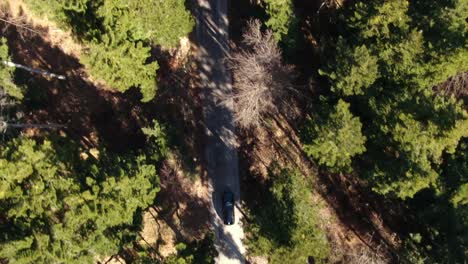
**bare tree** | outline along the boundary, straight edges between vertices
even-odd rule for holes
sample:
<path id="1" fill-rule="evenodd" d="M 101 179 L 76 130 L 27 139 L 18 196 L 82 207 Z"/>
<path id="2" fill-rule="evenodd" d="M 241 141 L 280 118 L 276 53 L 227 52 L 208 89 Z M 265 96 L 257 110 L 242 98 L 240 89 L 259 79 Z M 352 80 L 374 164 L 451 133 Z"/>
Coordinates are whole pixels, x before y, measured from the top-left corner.
<path id="1" fill-rule="evenodd" d="M 468 96 L 468 72 L 461 72 L 456 75 L 450 78 L 444 82 L 434 87 L 433 90 L 438 93 L 444 95 L 452 95 L 460 99 L 466 99 Z"/>
<path id="2" fill-rule="evenodd" d="M 267 114 L 276 114 L 280 105 L 284 104 L 288 91 L 294 90 L 293 82 L 294 76 L 293 66 L 283 64 L 281 52 L 270 30 L 263 33 L 260 28 L 262 24 L 257 20 L 249 21 L 245 33 L 244 31 L 241 47 L 228 58 L 228 64 L 233 73 L 234 85 L 234 89 L 233 94 L 226 97 L 225 101 L 233 99 L 235 101 L 234 118 L 241 128 L 248 128 L 257 126 L 261 124 Z"/>

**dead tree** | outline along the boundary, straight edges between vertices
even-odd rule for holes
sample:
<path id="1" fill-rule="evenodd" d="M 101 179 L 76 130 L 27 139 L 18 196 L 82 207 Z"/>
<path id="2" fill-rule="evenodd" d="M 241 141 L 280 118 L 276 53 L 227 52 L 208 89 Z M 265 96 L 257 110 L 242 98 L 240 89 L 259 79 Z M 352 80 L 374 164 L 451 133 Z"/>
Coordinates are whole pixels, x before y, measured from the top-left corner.
<path id="1" fill-rule="evenodd" d="M 468 96 L 468 72 L 461 72 L 456 75 L 449 78 L 449 79 L 442 83 L 434 87 L 433 90 L 438 93 L 443 95 L 447 95 L 454 96 L 459 99 L 463 99 L 466 100 Z"/>
<path id="2" fill-rule="evenodd" d="M 257 126 L 261 124 L 267 114 L 276 114 L 280 105 L 285 103 L 287 93 L 295 90 L 293 84 L 294 74 L 293 67 L 283 64 L 282 58 L 282 54 L 270 30 L 263 33 L 260 28 L 262 24 L 257 20 L 248 22 L 247 28 L 243 35 L 243 39 L 240 48 L 232 53 L 228 58 L 228 65 L 233 74 L 234 84 L 233 94 L 226 96 L 225 101 L 234 100 L 235 104 L 234 111 L 234 119 L 241 128 L 249 128 Z"/>

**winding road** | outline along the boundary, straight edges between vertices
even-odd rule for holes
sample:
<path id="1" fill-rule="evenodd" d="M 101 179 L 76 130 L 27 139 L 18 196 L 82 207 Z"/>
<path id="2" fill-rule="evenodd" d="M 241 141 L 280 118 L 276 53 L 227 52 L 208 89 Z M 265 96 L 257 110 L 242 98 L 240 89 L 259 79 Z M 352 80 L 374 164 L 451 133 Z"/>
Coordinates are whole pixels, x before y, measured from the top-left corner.
<path id="1" fill-rule="evenodd" d="M 228 18 L 227 14 L 228 6 L 228 0 L 198 0 L 198 7 L 196 7 L 196 34 L 198 42 L 198 58 L 200 66 L 200 76 L 202 87 L 203 112 L 205 125 L 205 152 L 206 168 L 211 180 L 212 210 L 212 221 L 216 235 L 215 246 L 219 254 L 216 260 L 219 264 L 240 263 L 245 263 L 244 255 L 245 251 L 242 241 L 244 235 L 239 210 L 239 199 L 240 195 L 238 165 L 238 159 L 236 145 L 235 126 L 232 113 L 234 103 L 230 101 L 220 104 L 220 98 L 232 91 L 232 79 L 225 62 L 225 58 L 229 51 Z M 234 225 L 228 226 L 223 225 L 221 209 L 221 195 L 226 188 L 234 192 L 236 203 L 236 220 Z"/>

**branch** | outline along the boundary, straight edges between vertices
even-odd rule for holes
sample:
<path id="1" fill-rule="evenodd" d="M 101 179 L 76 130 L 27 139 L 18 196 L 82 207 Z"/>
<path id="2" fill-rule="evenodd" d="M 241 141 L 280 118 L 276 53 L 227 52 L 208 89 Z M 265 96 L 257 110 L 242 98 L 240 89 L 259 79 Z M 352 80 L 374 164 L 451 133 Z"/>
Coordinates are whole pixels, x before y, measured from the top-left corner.
<path id="1" fill-rule="evenodd" d="M 30 72 L 39 74 L 55 78 L 62 80 L 64 80 L 67 78 L 63 75 L 60 75 L 52 73 L 42 70 L 38 69 L 34 69 L 23 65 L 14 63 L 9 61 L 3 61 L 4 64 L 10 67 L 20 68 Z"/>
<path id="2" fill-rule="evenodd" d="M 50 129 L 54 129 L 63 128 L 67 127 L 65 125 L 55 124 L 10 124 L 6 122 L 2 121 L 0 121 L 0 132 L 2 132 L 7 131 L 5 130 L 11 127 L 12 128 L 31 128 Z"/>
<path id="3" fill-rule="evenodd" d="M 11 21 L 4 19 L 0 18 L 0 21 L 2 21 L 8 24 L 14 25 L 14 26 L 22 28 L 37 34 L 40 35 L 41 35 L 41 32 L 35 30 L 23 25 L 15 23 Z"/>

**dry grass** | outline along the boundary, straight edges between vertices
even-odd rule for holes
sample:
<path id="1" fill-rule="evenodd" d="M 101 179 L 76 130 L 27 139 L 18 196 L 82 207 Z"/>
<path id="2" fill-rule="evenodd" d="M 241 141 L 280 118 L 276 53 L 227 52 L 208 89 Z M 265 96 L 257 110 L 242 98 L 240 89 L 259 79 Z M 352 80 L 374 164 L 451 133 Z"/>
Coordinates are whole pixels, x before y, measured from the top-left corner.
<path id="1" fill-rule="evenodd" d="M 33 28 L 41 28 L 45 30 L 44 39 L 49 42 L 54 46 L 56 46 L 60 48 L 67 54 L 75 57 L 79 57 L 82 52 L 83 46 L 76 41 L 73 37 L 71 31 L 66 31 L 60 28 L 52 21 L 44 17 L 40 17 L 31 12 L 26 5 L 23 0 L 6 0 L 11 10 L 10 14 L 11 18 L 18 20 L 23 20 L 29 25 Z"/>
<path id="2" fill-rule="evenodd" d="M 172 254 L 176 254 L 175 242 L 176 244 L 176 235 L 174 231 L 165 222 L 161 220 L 156 209 L 150 208 L 144 213 L 143 220 L 143 228 L 140 232 L 140 236 L 141 240 L 139 242 L 143 247 L 149 246 L 156 249 L 162 257 L 166 257 Z"/>
<path id="3" fill-rule="evenodd" d="M 359 264 L 387 264 L 393 262 L 388 258 L 379 253 L 383 250 L 380 248 L 384 246 L 377 246 L 374 250 L 367 248 L 369 247 L 358 246 L 350 250 L 347 250 L 340 246 L 333 243 L 333 251 L 332 249 L 333 254 L 328 262 L 332 263 L 336 263 Z"/>

